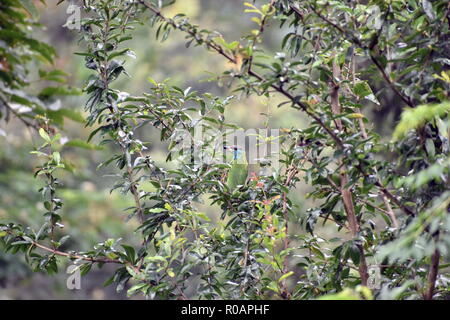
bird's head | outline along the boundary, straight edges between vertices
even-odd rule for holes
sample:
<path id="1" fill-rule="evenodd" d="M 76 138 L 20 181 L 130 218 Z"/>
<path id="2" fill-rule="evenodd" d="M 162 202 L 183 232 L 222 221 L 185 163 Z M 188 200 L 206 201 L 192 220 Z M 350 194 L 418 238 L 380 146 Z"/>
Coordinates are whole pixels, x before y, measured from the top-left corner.
<path id="1" fill-rule="evenodd" d="M 233 160 L 237 160 L 241 158 L 243 154 L 243 149 L 237 146 L 224 146 L 224 150 L 228 151 L 233 152 Z"/>

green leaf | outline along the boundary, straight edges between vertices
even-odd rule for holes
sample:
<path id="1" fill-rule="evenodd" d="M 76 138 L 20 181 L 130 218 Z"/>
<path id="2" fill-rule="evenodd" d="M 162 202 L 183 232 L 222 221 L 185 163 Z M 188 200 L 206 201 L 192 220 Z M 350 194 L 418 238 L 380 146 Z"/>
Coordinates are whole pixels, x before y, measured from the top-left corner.
<path id="1" fill-rule="evenodd" d="M 136 291 L 141 290 L 145 288 L 148 288 L 149 286 L 148 284 L 144 282 L 145 283 L 140 283 L 135 285 L 132 287 L 127 291 L 127 295 L 129 296 L 133 295 Z"/>
<path id="2" fill-rule="evenodd" d="M 396 141 L 405 136 L 410 130 L 417 129 L 421 127 L 426 123 L 432 121 L 435 117 L 440 118 L 442 117 L 450 111 L 450 103 L 449 101 L 438 104 L 430 105 L 432 104 L 421 105 L 415 108 L 408 108 L 402 113 L 400 122 L 397 125 L 393 134 L 393 141 Z"/>
<path id="3" fill-rule="evenodd" d="M 48 143 L 51 143 L 51 139 L 49 135 L 47 133 L 43 128 L 40 128 L 39 131 L 40 136 Z"/>
<path id="4" fill-rule="evenodd" d="M 274 281 L 271 282 L 267 285 L 267 289 L 271 290 L 277 293 L 279 293 L 279 289 L 277 283 Z"/>
<path id="5" fill-rule="evenodd" d="M 46 201 L 45 200 L 44 205 L 45 209 L 49 211 L 50 211 L 52 206 L 51 203 L 52 202 Z"/>
<path id="6" fill-rule="evenodd" d="M 375 96 L 370 86 L 367 82 L 368 81 L 360 81 L 355 84 L 355 85 L 353 89 L 355 94 L 361 99 L 366 99 L 378 105 L 380 105 L 379 101 L 378 100 Z"/>
<path id="7" fill-rule="evenodd" d="M 358 265 L 360 261 L 360 253 L 358 247 L 354 244 L 353 244 L 348 247 L 350 257 L 355 265 Z"/>
<path id="8" fill-rule="evenodd" d="M 123 245 L 121 246 L 125 249 L 126 255 L 127 257 L 130 262 L 134 263 L 135 257 L 135 249 L 132 247 L 127 245 Z"/>
<path id="9" fill-rule="evenodd" d="M 279 278 L 278 281 L 279 282 L 280 282 L 289 277 L 293 275 L 294 273 L 295 272 L 291 271 L 287 273 L 286 273 Z"/>
<path id="10" fill-rule="evenodd" d="M 122 49 L 124 50 L 114 52 L 109 55 L 107 59 L 109 60 L 107 61 L 109 61 L 119 56 L 126 55 L 130 54 L 129 53 L 129 52 L 133 52 L 129 49 Z"/>
<path id="11" fill-rule="evenodd" d="M 159 213 L 168 211 L 167 209 L 163 208 L 153 208 L 145 210 L 145 213 Z"/>
<path id="12" fill-rule="evenodd" d="M 84 276 L 85 275 L 89 272 L 92 266 L 92 264 L 91 263 L 87 263 L 80 266 L 80 275 Z"/>
<path id="13" fill-rule="evenodd" d="M 53 159 L 57 165 L 58 164 L 59 164 L 61 160 L 61 157 L 59 152 L 55 151 L 54 153 L 53 151 Z"/>
<path id="14" fill-rule="evenodd" d="M 32 0 L 19 0 L 19 1 L 22 6 L 33 18 L 37 18 L 39 14 L 39 13 Z"/>
<path id="15" fill-rule="evenodd" d="M 434 158 L 436 152 L 435 147 L 435 145 L 432 139 L 426 139 L 425 145 L 427 153 L 430 158 Z"/>
<path id="16" fill-rule="evenodd" d="M 339 293 L 326 295 L 318 298 L 317 300 L 360 300 L 360 298 L 357 293 L 350 289 L 346 289 Z"/>

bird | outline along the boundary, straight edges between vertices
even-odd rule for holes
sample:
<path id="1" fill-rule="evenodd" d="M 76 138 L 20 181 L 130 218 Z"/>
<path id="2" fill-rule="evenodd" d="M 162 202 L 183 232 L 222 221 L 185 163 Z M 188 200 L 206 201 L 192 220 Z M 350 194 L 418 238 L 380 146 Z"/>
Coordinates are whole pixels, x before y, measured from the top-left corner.
<path id="1" fill-rule="evenodd" d="M 245 153 L 240 147 L 236 146 L 224 146 L 224 149 L 232 152 L 232 160 L 230 161 L 231 167 L 228 172 L 226 184 L 230 191 L 233 192 L 236 188 L 240 186 L 245 185 L 247 179 L 248 173 L 248 164 Z"/>

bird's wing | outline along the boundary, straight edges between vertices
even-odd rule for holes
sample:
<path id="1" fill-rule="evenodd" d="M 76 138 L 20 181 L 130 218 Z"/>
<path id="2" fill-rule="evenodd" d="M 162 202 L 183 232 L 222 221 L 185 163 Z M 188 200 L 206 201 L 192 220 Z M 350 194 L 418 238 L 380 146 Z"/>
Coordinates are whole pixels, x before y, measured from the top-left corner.
<path id="1" fill-rule="evenodd" d="M 228 173 L 227 181 L 227 185 L 230 190 L 232 191 L 237 188 L 236 187 L 240 185 L 244 185 L 246 181 L 248 173 L 248 165 L 246 161 L 243 163 L 241 163 L 238 161 L 233 160 L 231 164 L 232 165 Z"/>

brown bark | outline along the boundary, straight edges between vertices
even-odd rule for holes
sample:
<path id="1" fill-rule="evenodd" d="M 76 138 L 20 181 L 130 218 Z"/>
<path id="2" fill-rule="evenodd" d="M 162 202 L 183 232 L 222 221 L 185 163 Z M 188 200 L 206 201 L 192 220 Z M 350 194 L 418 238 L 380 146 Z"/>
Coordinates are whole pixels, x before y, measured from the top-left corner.
<path id="1" fill-rule="evenodd" d="M 439 249 L 436 249 L 431 257 L 431 262 L 429 270 L 427 279 L 428 285 L 425 293 L 424 294 L 424 299 L 427 300 L 432 300 L 434 295 L 435 287 L 436 282 L 439 270 L 439 267 L 440 253 Z M 434 235 L 434 239 L 436 243 L 439 237 L 439 233 L 438 232 Z"/>
<path id="2" fill-rule="evenodd" d="M 342 165 L 340 176 L 340 190 L 344 207 L 347 216 L 347 220 L 353 239 L 357 236 L 360 228 L 356 216 L 352 194 L 350 190 L 346 185 L 348 184 L 349 180 L 346 166 Z M 330 92 L 332 113 L 335 115 L 341 114 L 341 107 L 339 101 L 339 83 L 335 82 L 340 79 L 341 73 L 339 65 L 333 60 L 333 78 L 330 82 Z M 366 286 L 367 284 L 368 276 L 367 265 L 365 257 L 364 249 L 362 245 L 358 245 L 358 249 L 360 253 L 360 263 L 358 267 L 362 285 Z M 345 129 L 340 119 L 336 119 L 335 124 L 338 130 L 341 132 Z"/>

